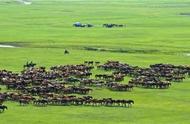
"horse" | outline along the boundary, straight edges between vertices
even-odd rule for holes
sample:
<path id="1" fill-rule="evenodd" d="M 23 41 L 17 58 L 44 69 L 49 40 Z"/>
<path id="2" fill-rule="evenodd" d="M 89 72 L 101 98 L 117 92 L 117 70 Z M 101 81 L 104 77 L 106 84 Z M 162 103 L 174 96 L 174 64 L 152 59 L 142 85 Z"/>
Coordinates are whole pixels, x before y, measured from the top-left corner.
<path id="1" fill-rule="evenodd" d="M 36 66 L 38 64 L 31 62 L 33 61 L 29 62 L 27 60 L 27 62 L 24 66 L 23 64 L 23 68 L 32 68 Z"/>
<path id="2" fill-rule="evenodd" d="M 0 105 L 0 112 L 4 112 L 5 108 L 7 111 L 8 107 L 4 105 Z"/>
<path id="3" fill-rule="evenodd" d="M 48 100 L 44 99 L 41 99 L 33 101 L 34 104 L 37 105 L 46 106 L 48 104 Z"/>
<path id="4" fill-rule="evenodd" d="M 21 99 L 19 100 L 20 106 L 22 105 L 26 105 L 29 104 L 30 101 L 26 99 Z"/>
<path id="5" fill-rule="evenodd" d="M 134 104 L 134 101 L 132 100 L 128 100 L 124 101 L 128 104 L 128 107 L 132 107 L 132 104 Z"/>
<path id="6" fill-rule="evenodd" d="M 4 99 L 0 97 L 0 105 L 2 105 L 4 101 Z"/>

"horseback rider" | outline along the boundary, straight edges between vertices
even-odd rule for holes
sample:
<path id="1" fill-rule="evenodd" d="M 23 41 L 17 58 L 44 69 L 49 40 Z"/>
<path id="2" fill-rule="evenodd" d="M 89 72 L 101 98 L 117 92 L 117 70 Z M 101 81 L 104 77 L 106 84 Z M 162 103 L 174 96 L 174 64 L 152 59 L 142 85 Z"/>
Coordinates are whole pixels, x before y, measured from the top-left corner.
<path id="1" fill-rule="evenodd" d="M 69 54 L 69 51 L 65 49 L 64 54 Z"/>

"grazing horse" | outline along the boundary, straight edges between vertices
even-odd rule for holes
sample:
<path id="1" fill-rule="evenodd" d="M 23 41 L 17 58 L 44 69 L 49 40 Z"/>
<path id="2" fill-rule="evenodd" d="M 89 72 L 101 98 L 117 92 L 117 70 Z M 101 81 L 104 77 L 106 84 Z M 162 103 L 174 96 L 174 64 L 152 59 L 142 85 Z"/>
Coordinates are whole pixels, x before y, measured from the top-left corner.
<path id="1" fill-rule="evenodd" d="M 132 107 L 132 104 L 134 104 L 134 101 L 132 100 L 126 100 L 126 102 L 128 105 L 128 107 Z"/>
<path id="2" fill-rule="evenodd" d="M 36 66 L 38 64 L 31 62 L 33 61 L 29 62 L 27 60 L 27 63 L 22 67 L 27 68 L 32 68 Z"/>
<path id="3" fill-rule="evenodd" d="M 5 108 L 7 111 L 8 107 L 4 105 L 0 105 L 0 112 L 4 112 Z"/>
<path id="4" fill-rule="evenodd" d="M 95 63 L 96 66 L 100 64 L 99 60 L 98 62 L 97 60 Z"/>
<path id="5" fill-rule="evenodd" d="M 30 101 L 26 99 L 20 99 L 19 101 L 20 105 L 26 105 L 30 103 Z"/>
<path id="6" fill-rule="evenodd" d="M 2 105 L 4 101 L 4 99 L 2 98 L 0 98 L 0 105 Z"/>
<path id="7" fill-rule="evenodd" d="M 46 106 L 48 104 L 48 100 L 44 99 L 41 99 L 33 101 L 34 104 L 37 105 Z"/>

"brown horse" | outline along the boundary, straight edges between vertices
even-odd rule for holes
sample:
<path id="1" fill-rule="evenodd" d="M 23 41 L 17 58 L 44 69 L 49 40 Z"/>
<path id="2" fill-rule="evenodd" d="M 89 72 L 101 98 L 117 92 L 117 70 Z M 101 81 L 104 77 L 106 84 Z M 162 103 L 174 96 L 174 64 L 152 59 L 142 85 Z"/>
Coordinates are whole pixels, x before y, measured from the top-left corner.
<path id="1" fill-rule="evenodd" d="M 31 102 L 29 100 L 25 99 L 20 99 L 19 101 L 20 105 L 27 105 Z"/>
<path id="2" fill-rule="evenodd" d="M 4 99 L 2 98 L 0 98 L 0 105 L 2 105 L 4 101 Z"/>

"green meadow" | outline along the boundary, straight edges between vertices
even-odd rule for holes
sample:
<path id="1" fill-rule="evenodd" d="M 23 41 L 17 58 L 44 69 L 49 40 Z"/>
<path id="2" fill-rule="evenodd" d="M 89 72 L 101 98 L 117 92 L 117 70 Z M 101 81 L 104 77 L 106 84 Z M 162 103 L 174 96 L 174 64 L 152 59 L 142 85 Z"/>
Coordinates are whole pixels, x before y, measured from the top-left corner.
<path id="1" fill-rule="evenodd" d="M 0 0 L 0 45 L 12 45 L 17 48 L 0 48 L 0 69 L 6 69 L 18 72 L 22 70 L 25 63 L 32 60 L 40 66 L 44 66 L 49 67 L 54 65 L 69 64 L 78 64 L 82 63 L 86 60 L 100 61 L 102 64 L 108 60 L 116 60 L 133 65 L 137 65 L 143 67 L 147 67 L 151 64 L 162 63 L 168 63 L 178 65 L 190 65 L 190 0 L 32 0 L 32 5 L 25 5 L 15 0 Z M 96 98 L 111 97 L 117 99 L 133 99 L 135 103 L 132 108 L 112 107 L 72 106 L 58 106 L 36 107 L 32 105 L 21 107 L 18 103 L 12 102 L 5 102 L 9 109 L 0 115 L 0 124 L 93 124 L 189 124 L 190 120 L 189 116 L 190 110 L 190 78 L 186 78 L 182 83 L 173 83 L 169 89 L 148 89 L 136 88 L 131 92 L 115 92 L 102 88 L 103 89 L 94 88 L 93 92 L 89 94 Z M 76 28 L 71 25 L 76 22 L 95 24 L 93 28 Z M 103 28 L 102 25 L 106 23 L 126 24 L 128 26 L 121 28 Z M 64 55 L 65 48 L 70 51 L 70 55 Z M 100 70 L 94 69 L 93 73 L 104 73 Z M 0 86 L 3 92 L 7 90 L 4 86 Z M 127 83 L 128 79 L 123 83 Z"/>

